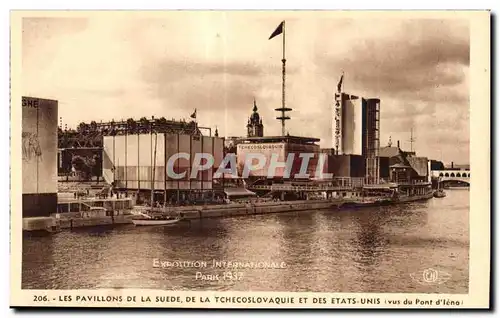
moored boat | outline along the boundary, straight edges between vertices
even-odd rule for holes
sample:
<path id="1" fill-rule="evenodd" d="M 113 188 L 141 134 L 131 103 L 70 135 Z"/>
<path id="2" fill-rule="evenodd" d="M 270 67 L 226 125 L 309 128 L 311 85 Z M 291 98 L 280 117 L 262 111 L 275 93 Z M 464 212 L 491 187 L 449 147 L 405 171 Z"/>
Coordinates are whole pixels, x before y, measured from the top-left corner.
<path id="1" fill-rule="evenodd" d="M 389 204 L 392 202 L 390 200 L 374 199 L 369 199 L 371 200 L 353 201 L 348 201 L 344 203 L 343 203 L 338 207 L 343 208 L 354 208 L 371 207 L 385 205 Z"/>
<path id="2" fill-rule="evenodd" d="M 163 225 L 167 225 L 176 223 L 180 221 L 180 218 L 173 218 L 166 216 L 151 216 L 146 214 L 142 214 L 139 218 L 133 218 L 132 221 L 134 225 L 139 226 L 144 226 Z"/>
<path id="3" fill-rule="evenodd" d="M 440 189 L 439 189 L 435 191 L 434 190 L 433 196 L 436 198 L 441 198 L 446 197 L 446 194 L 444 190 Z"/>

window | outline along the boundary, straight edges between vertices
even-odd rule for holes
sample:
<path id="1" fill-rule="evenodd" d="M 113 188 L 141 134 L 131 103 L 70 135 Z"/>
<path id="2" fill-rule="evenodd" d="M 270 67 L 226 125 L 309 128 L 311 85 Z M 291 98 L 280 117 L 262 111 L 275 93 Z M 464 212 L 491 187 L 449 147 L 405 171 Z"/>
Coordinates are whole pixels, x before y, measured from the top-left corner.
<path id="1" fill-rule="evenodd" d="M 64 203 L 62 204 L 58 204 L 58 213 L 63 213 L 68 212 L 68 204 Z"/>
<path id="2" fill-rule="evenodd" d="M 78 212 L 80 211 L 79 204 L 80 203 L 71 203 L 70 206 L 70 212 Z"/>

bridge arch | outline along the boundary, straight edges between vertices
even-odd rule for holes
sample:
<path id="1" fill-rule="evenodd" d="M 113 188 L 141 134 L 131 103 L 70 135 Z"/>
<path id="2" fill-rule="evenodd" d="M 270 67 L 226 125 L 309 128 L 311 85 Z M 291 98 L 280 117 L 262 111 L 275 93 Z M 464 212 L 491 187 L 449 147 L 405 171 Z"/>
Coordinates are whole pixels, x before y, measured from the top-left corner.
<path id="1" fill-rule="evenodd" d="M 444 177 L 445 175 L 445 177 L 449 177 L 449 173 L 445 173 Z"/>
<path id="2" fill-rule="evenodd" d="M 443 177 L 445 175 L 441 172 L 439 175 L 439 177 Z"/>
<path id="3" fill-rule="evenodd" d="M 465 183 L 470 185 L 470 179 L 466 177 L 447 177 L 449 178 L 443 177 L 439 182 L 443 184 L 454 183 Z"/>
<path id="4" fill-rule="evenodd" d="M 452 172 L 450 175 L 450 177 L 455 177 L 455 174 Z"/>

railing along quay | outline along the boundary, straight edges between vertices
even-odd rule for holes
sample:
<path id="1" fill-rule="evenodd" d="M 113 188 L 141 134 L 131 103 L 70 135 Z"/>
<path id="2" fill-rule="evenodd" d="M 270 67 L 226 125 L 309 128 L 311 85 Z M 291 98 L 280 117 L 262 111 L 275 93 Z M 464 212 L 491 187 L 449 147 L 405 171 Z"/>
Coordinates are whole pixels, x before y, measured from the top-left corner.
<path id="1" fill-rule="evenodd" d="M 345 186 L 335 185 L 331 186 L 321 185 L 317 186 L 303 185 L 255 185 L 249 187 L 249 189 L 256 190 L 284 191 L 291 191 L 295 192 L 306 191 L 336 191 L 351 190 L 354 188 L 351 186 Z"/>

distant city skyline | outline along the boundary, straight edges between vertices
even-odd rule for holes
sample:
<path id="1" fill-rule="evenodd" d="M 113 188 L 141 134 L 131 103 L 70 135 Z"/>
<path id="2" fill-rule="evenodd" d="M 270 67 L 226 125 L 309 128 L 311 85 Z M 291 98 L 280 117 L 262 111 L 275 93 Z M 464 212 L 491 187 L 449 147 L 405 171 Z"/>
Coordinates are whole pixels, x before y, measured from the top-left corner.
<path id="1" fill-rule="evenodd" d="M 59 100 L 59 114 L 67 126 L 74 128 L 81 122 L 117 120 L 152 116 L 187 120 L 196 107 L 199 125 L 217 128 L 220 136 L 245 136 L 247 120 L 251 114 L 255 98 L 267 135 L 281 135 L 281 128 L 274 109 L 281 106 L 281 41 L 267 39 L 282 20 L 287 20 L 287 106 L 293 108 L 286 128 L 291 135 L 321 138 L 320 145 L 325 148 L 333 147 L 331 138 L 333 95 L 340 76 L 344 71 L 344 92 L 363 97 L 381 99 L 381 146 L 386 146 L 390 136 L 394 146 L 399 139 L 403 150 L 410 151 L 410 134 L 413 127 L 413 149 L 420 155 L 446 163 L 469 164 L 469 27 L 466 20 L 450 19 L 445 20 L 358 18 L 317 18 L 314 13 L 282 12 L 176 12 L 153 18 L 128 18 L 110 15 L 87 18 L 27 18 L 23 20 L 22 95 Z"/>

